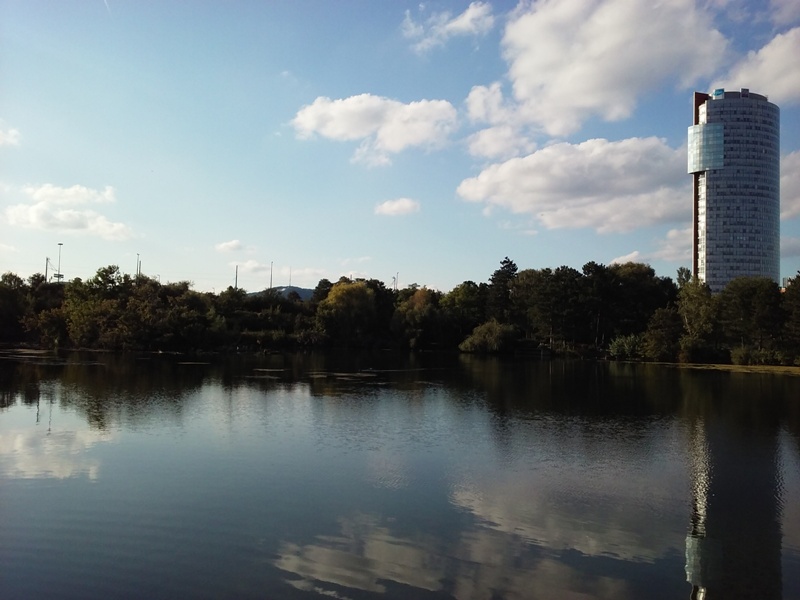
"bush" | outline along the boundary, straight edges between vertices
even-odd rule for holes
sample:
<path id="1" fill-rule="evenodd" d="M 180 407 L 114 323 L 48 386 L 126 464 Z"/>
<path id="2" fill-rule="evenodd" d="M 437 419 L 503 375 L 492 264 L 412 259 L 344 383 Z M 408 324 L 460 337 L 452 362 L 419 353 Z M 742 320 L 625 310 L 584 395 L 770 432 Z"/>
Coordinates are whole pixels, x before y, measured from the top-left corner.
<path id="1" fill-rule="evenodd" d="M 609 346 L 609 352 L 612 357 L 619 360 L 629 360 L 642 358 L 642 336 L 638 334 L 629 334 L 631 335 L 618 336 L 612 340 Z"/>
<path id="2" fill-rule="evenodd" d="M 500 352 L 507 349 L 513 340 L 514 334 L 514 328 L 509 325 L 502 325 L 497 320 L 493 319 L 476 327 L 471 335 L 459 345 L 459 349 L 464 352 L 484 352 L 491 353 Z"/>
<path id="3" fill-rule="evenodd" d="M 762 348 L 753 348 L 745 346 L 741 346 L 731 349 L 731 360 L 734 365 L 780 365 L 789 362 L 787 358 L 781 352 L 774 350 Z"/>

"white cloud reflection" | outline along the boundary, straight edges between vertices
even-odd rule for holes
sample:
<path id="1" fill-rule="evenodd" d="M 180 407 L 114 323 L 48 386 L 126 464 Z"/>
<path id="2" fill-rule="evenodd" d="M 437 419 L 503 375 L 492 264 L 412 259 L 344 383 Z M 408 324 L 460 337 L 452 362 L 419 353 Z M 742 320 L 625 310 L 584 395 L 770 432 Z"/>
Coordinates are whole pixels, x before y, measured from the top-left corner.
<path id="1" fill-rule="evenodd" d="M 101 464 L 98 458 L 87 456 L 87 451 L 97 444 L 111 441 L 112 437 L 108 432 L 90 429 L 70 431 L 51 431 L 36 429 L 11 429 L 0 434 L 0 458 L 6 477 L 21 479 L 46 478 L 64 479 L 72 477 L 85 476 L 92 480 L 98 479 Z"/>

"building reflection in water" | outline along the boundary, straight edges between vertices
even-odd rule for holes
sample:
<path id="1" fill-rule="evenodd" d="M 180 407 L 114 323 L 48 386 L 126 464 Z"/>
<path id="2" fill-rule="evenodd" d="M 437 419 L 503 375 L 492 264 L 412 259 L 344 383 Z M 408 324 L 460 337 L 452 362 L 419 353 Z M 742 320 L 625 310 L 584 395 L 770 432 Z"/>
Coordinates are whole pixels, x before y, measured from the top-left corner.
<path id="1" fill-rule="evenodd" d="M 696 415 L 691 420 L 688 443 L 692 489 L 692 512 L 690 532 L 686 541 L 686 577 L 692 588 L 690 599 L 741 599 L 778 600 L 782 597 L 779 440 L 779 420 L 751 419 L 747 413 L 730 406 L 716 414 Z M 718 393 L 717 398 L 726 396 Z"/>

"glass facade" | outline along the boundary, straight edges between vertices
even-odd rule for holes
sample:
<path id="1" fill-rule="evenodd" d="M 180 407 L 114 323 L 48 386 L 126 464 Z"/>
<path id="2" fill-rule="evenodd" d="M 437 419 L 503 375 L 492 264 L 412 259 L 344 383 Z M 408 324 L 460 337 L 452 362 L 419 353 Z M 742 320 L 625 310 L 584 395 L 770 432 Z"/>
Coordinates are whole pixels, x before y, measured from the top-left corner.
<path id="1" fill-rule="evenodd" d="M 712 96 L 695 94 L 695 122 L 688 131 L 688 171 L 694 176 L 694 273 L 715 292 L 721 291 L 731 279 L 742 276 L 764 276 L 779 282 L 780 239 L 779 146 L 779 109 L 763 96 L 744 90 L 740 92 L 721 92 Z"/>

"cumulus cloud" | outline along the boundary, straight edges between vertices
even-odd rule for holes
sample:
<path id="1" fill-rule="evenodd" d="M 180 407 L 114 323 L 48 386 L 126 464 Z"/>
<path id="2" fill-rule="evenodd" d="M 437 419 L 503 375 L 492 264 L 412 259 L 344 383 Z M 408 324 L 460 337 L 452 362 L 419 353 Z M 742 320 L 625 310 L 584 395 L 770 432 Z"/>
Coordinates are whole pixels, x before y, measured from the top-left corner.
<path id="1" fill-rule="evenodd" d="M 781 161 L 781 179 L 780 183 L 781 203 L 781 219 L 789 219 L 800 215 L 800 149 L 783 157 Z"/>
<path id="2" fill-rule="evenodd" d="M 476 36 L 483 35 L 492 29 L 494 22 L 491 5 L 487 2 L 472 2 L 463 13 L 454 17 L 449 11 L 434 13 L 423 22 L 415 22 L 410 13 L 407 9 L 401 29 L 405 37 L 415 41 L 412 47 L 418 53 L 424 53 L 435 47 L 444 45 L 450 38 L 458 36 Z"/>
<path id="3" fill-rule="evenodd" d="M 670 229 L 667 233 L 666 238 L 658 242 L 659 249 L 652 254 L 652 258 L 673 262 L 687 262 L 691 261 L 692 240 L 693 228 L 690 226 L 682 229 Z"/>
<path id="4" fill-rule="evenodd" d="M 711 75 L 725 57 L 727 43 L 723 35 L 713 27 L 711 16 L 690 0 L 655 3 L 638 0 L 542 0 L 534 3 L 523 3 L 510 19 L 503 38 L 504 55 L 509 64 L 508 74 L 513 86 L 513 94 L 522 116 L 551 135 L 560 136 L 577 131 L 586 119 L 595 116 L 612 121 L 630 117 L 640 95 L 661 83 L 673 81 L 683 87 L 689 87 L 702 77 Z"/>
<path id="5" fill-rule="evenodd" d="M 641 262 L 641 253 L 637 250 L 626 255 L 615 258 L 610 261 L 610 264 L 623 264 L 631 262 Z"/>
<path id="6" fill-rule="evenodd" d="M 375 207 L 375 214 L 389 216 L 399 216 L 419 212 L 420 208 L 420 203 L 415 200 L 407 198 L 400 198 L 393 200 L 388 200 L 380 204 Z"/>
<path id="7" fill-rule="evenodd" d="M 475 86 L 471 89 L 465 102 L 469 118 L 473 122 L 485 122 L 495 125 L 512 121 L 516 115 L 516 108 L 504 98 L 500 82 L 495 82 L 488 86 Z"/>
<path id="8" fill-rule="evenodd" d="M 469 136 L 467 141 L 469 152 L 471 156 L 503 160 L 531 152 L 536 148 L 536 144 L 517 129 L 509 125 L 500 125 L 481 130 Z"/>
<path id="9" fill-rule="evenodd" d="M 234 239 L 226 242 L 222 242 L 215 244 L 214 248 L 219 252 L 230 252 L 239 251 L 243 249 L 243 245 L 238 239 Z"/>
<path id="10" fill-rule="evenodd" d="M 4 129 L 0 128 L 0 146 L 15 146 L 19 144 L 21 137 L 20 132 L 16 129 L 12 128 L 8 129 Z M 2 125 L 1 121 L 0 125 Z"/>
<path id="11" fill-rule="evenodd" d="M 6 217 L 10 225 L 26 228 L 57 231 L 69 231 L 84 232 L 109 240 L 124 240 L 133 237 L 132 229 L 122 223 L 110 221 L 107 217 L 89 208 L 83 208 L 88 204 L 104 204 L 116 202 L 114 187 L 107 186 L 101 191 L 77 185 L 67 188 L 46 184 L 37 186 L 27 186 L 22 188 L 22 193 L 30 198 L 30 202 L 9 206 L 6 210 Z"/>
<path id="12" fill-rule="evenodd" d="M 445 100 L 423 100 L 405 104 L 396 100 L 369 94 L 363 94 L 336 100 L 319 96 L 312 104 L 302 107 L 291 122 L 299 139 L 307 139 L 317 135 L 337 141 L 363 140 L 352 160 L 370 165 L 385 165 L 391 162 L 389 156 L 411 147 L 422 147 L 431 148 L 441 146 L 456 127 L 457 115 L 455 108 Z"/>
<path id="13" fill-rule="evenodd" d="M 771 100 L 779 104 L 795 104 L 800 102 L 800 62 L 797 57 L 800 53 L 800 26 L 785 33 L 776 35 L 770 42 L 757 51 L 753 51 L 732 67 L 728 74 L 714 83 L 710 89 L 722 88 L 735 89 L 746 87 L 757 93 L 768 93 Z"/>
<path id="14" fill-rule="evenodd" d="M 266 273 L 270 272 L 271 266 L 269 263 L 262 263 L 256 260 L 251 259 L 242 263 L 231 263 L 231 266 L 235 266 L 238 265 L 240 271 L 244 273 Z"/>
<path id="15" fill-rule="evenodd" d="M 613 142 L 603 139 L 594 139 L 578 144 L 559 143 L 541 149 L 527 156 L 492 165 L 483 170 L 478 176 L 462 181 L 456 192 L 466 201 L 486 203 L 487 208 L 500 207 L 515 213 L 532 215 L 547 228 L 592 228 L 601 233 L 629 231 L 639 227 L 688 219 L 691 206 L 685 199 L 690 196 L 685 168 L 685 149 L 673 150 L 662 139 L 652 138 L 634 138 Z"/>
<path id="16" fill-rule="evenodd" d="M 800 4 L 795 0 L 771 0 L 770 5 L 770 9 L 773 23 L 777 25 L 790 25 L 800 21 Z"/>
<path id="17" fill-rule="evenodd" d="M 107 186 L 102 190 L 96 190 L 78 185 L 74 185 L 68 188 L 61 187 L 50 184 L 44 184 L 37 186 L 26 186 L 21 190 L 36 202 L 41 202 L 60 205 L 78 205 L 96 203 L 114 203 L 116 200 L 114 187 Z"/>

